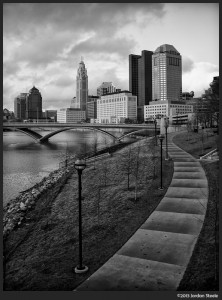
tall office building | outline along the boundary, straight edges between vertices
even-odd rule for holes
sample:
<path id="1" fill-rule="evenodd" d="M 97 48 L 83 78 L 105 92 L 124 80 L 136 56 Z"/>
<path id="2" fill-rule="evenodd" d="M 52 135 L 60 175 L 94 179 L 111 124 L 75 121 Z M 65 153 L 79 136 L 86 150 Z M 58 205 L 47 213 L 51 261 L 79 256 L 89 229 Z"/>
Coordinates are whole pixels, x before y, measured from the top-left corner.
<path id="1" fill-rule="evenodd" d="M 157 48 L 152 57 L 152 97 L 153 101 L 180 101 L 182 98 L 182 59 L 180 53 L 172 45 L 164 44 Z"/>
<path id="2" fill-rule="evenodd" d="M 42 98 L 41 94 L 37 88 L 34 85 L 32 89 L 30 89 L 30 90 L 26 97 L 26 119 L 38 119 L 42 118 Z"/>
<path id="3" fill-rule="evenodd" d="M 88 98 L 86 112 L 87 119 L 97 119 L 97 101 L 99 98 L 99 96 L 95 96 L 91 95 L 92 96 L 88 96 Z"/>
<path id="4" fill-rule="evenodd" d="M 138 59 L 142 57 L 139 55 L 130 54 L 129 57 L 129 90 L 132 94 L 137 96 L 138 98 Z"/>
<path id="5" fill-rule="evenodd" d="M 14 113 L 16 118 L 19 119 L 24 120 L 26 117 L 26 99 L 27 93 L 21 93 L 21 94 L 17 96 L 14 100 Z"/>
<path id="6" fill-rule="evenodd" d="M 111 93 L 116 92 L 116 88 L 113 84 L 112 82 L 103 82 L 97 89 L 97 96 L 101 97 L 101 96 Z M 118 91 L 120 91 L 119 89 Z"/>
<path id="7" fill-rule="evenodd" d="M 129 55 L 129 89 L 132 94 L 137 96 L 137 107 L 138 113 L 137 113 L 139 121 L 143 121 L 144 118 L 143 113 L 144 109 L 144 105 L 148 105 L 151 100 L 152 102 L 152 57 L 153 51 L 143 50 L 141 55 L 135 55 L 133 54 Z"/>
<path id="8" fill-rule="evenodd" d="M 85 65 L 82 59 L 81 59 L 77 73 L 76 82 L 76 108 L 78 108 L 83 111 L 86 111 L 86 105 L 88 97 L 88 81 L 87 70 L 85 67 Z"/>

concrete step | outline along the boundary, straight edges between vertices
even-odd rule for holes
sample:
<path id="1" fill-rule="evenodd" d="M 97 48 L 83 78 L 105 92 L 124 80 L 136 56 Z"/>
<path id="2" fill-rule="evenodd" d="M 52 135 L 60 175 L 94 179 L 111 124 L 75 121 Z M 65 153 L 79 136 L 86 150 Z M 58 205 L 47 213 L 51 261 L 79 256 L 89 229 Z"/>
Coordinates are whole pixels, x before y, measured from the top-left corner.
<path id="1" fill-rule="evenodd" d="M 171 183 L 170 187 L 174 187 L 193 188 L 206 188 L 208 187 L 208 183 L 207 183 L 206 179 L 186 179 L 188 178 L 176 179 L 174 177 Z"/>
<path id="2" fill-rule="evenodd" d="M 86 281 L 75 290 L 80 291 L 101 291 L 101 286 L 103 291 L 165 291 L 176 290 L 177 287 L 182 278 L 185 268 L 186 267 L 154 261 L 115 254 L 114 256 Z"/>
<path id="3" fill-rule="evenodd" d="M 195 199 L 199 199 L 208 198 L 208 189 L 207 187 L 203 188 L 199 188 L 193 187 L 190 188 L 186 187 L 174 187 L 170 186 L 167 191 L 165 195 L 165 197 L 174 198 L 184 198 Z"/>
<path id="4" fill-rule="evenodd" d="M 170 232 L 176 233 L 191 234 L 195 235 L 199 233 L 202 227 L 204 219 L 204 215 L 192 214 L 180 213 L 170 212 L 157 211 L 153 212 L 149 219 L 141 226 L 141 229 L 145 229 L 161 231 Z"/>
<path id="5" fill-rule="evenodd" d="M 156 211 L 173 212 L 181 213 L 194 214 L 200 214 L 204 215 L 206 211 L 207 205 L 207 199 L 205 198 L 199 199 L 183 198 L 179 198 L 167 197 L 165 196 L 160 203 L 156 209 Z"/>
<path id="6" fill-rule="evenodd" d="M 200 164 L 196 159 L 195 161 L 191 162 L 174 162 L 174 166 L 177 167 L 198 167 L 202 168 Z"/>
<path id="7" fill-rule="evenodd" d="M 190 171 L 186 170 L 188 171 L 181 171 L 183 172 L 175 171 L 173 175 L 173 179 L 206 179 L 204 172 L 194 172 Z"/>
<path id="8" fill-rule="evenodd" d="M 180 167 L 175 166 L 174 169 L 174 173 L 181 172 L 185 172 L 183 173 L 187 172 L 191 173 L 189 172 L 196 172 L 200 173 L 205 174 L 203 170 L 200 166 L 198 167 L 187 167 L 183 166 L 185 167 L 182 167 L 178 166 Z"/>
<path id="9" fill-rule="evenodd" d="M 182 266 L 186 266 L 189 261 L 195 241 L 196 241 L 196 235 L 184 234 L 144 229 L 140 228 L 126 243 L 117 253 L 118 254 L 133 257 L 150 260 L 157 261 L 165 263 L 178 265 Z"/>

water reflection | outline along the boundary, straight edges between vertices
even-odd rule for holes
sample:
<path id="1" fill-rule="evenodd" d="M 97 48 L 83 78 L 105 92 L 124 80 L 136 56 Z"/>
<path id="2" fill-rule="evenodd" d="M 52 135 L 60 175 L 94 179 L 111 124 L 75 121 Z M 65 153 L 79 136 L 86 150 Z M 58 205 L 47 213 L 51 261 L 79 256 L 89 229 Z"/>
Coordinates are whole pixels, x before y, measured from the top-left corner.
<path id="1" fill-rule="evenodd" d="M 95 141 L 97 145 L 97 149 L 104 147 L 104 145 L 110 145 L 114 143 L 114 139 L 97 131 L 87 130 L 80 129 L 82 130 L 71 130 L 62 132 L 50 138 L 47 143 L 40 144 L 30 137 L 20 132 L 4 132 L 3 137 L 3 204 L 7 203 L 12 198 L 16 197 L 20 192 L 29 188 L 51 172 L 59 167 L 59 163 L 65 159 L 66 155 L 81 154 L 95 149 L 94 145 Z M 123 131 L 118 129 L 116 130 L 112 130 L 112 133 L 118 136 L 122 135 Z M 38 132 L 44 136 L 49 132 L 44 130 Z"/>

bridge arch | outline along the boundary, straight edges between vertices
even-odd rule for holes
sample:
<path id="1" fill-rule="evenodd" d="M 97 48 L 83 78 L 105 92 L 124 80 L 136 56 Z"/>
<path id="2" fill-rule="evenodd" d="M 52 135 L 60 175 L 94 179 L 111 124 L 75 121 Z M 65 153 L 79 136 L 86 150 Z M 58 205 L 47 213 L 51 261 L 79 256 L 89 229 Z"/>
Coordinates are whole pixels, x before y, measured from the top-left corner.
<path id="1" fill-rule="evenodd" d="M 21 132 L 31 137 L 37 141 L 39 141 L 42 136 L 43 135 L 41 135 L 38 133 L 34 131 L 29 129 L 30 128 L 9 128 L 11 127 L 7 128 L 12 131 L 13 130 Z"/>
<path id="2" fill-rule="evenodd" d="M 138 130 L 139 129 L 132 131 L 128 133 L 124 134 L 117 138 L 118 141 L 120 141 L 126 137 L 135 133 L 139 133 L 138 132 L 146 130 L 147 129 L 140 129 Z"/>
<path id="3" fill-rule="evenodd" d="M 71 127 L 67 127 L 59 129 L 49 133 L 44 136 L 43 136 L 36 132 L 28 128 L 17 128 L 19 127 L 10 128 L 10 127 L 7 129 L 12 130 L 19 131 L 31 137 L 35 140 L 41 143 L 48 141 L 49 138 L 61 132 L 66 131 L 72 129 L 76 129 L 76 130 L 80 129 L 75 127 L 69 126 Z M 99 128 L 94 127 L 92 128 L 93 127 L 82 126 L 81 128 L 90 130 L 94 131 L 95 130 L 107 135 L 117 140 L 117 137 L 109 132 L 106 131 Z"/>
<path id="4" fill-rule="evenodd" d="M 61 132 L 66 131 L 72 129 L 76 129 L 78 130 L 79 128 L 73 127 L 69 126 L 71 127 L 66 127 L 52 132 L 43 136 L 39 139 L 40 142 L 44 142 L 48 140 L 51 137 Z M 80 128 L 87 129 L 92 130 L 96 130 L 102 133 L 110 136 L 116 140 L 117 138 L 117 137 L 110 133 L 106 131 L 99 128 L 94 128 L 85 126 Z"/>
<path id="5" fill-rule="evenodd" d="M 66 131 L 72 129 L 77 129 L 81 128 L 91 130 L 96 130 L 104 134 L 108 135 L 117 141 L 121 141 L 124 137 L 131 135 L 137 132 L 147 130 L 145 129 L 137 129 L 122 135 L 120 137 L 116 137 L 116 136 L 107 131 L 97 127 L 83 126 L 79 127 L 73 126 L 69 126 L 61 128 L 43 136 L 36 132 L 26 127 L 15 127 L 5 126 L 6 129 L 7 127 L 10 131 L 11 130 L 19 131 L 31 137 L 37 141 L 42 143 L 48 141 L 49 138 L 61 132 Z"/>

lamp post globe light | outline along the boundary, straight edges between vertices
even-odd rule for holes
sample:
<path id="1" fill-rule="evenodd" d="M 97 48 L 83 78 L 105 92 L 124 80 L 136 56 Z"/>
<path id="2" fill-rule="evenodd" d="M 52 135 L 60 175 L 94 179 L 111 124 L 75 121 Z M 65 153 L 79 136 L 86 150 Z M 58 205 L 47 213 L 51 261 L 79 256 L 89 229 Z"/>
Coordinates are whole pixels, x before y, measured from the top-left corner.
<path id="1" fill-rule="evenodd" d="M 159 135 L 158 137 L 160 141 L 161 145 L 161 161 L 160 159 L 161 167 L 161 183 L 159 189 L 159 190 L 163 190 L 162 179 L 162 143 L 164 139 L 164 136 L 163 135 Z"/>
<path id="2" fill-rule="evenodd" d="M 167 133 L 167 130 L 169 126 L 169 121 L 167 115 L 164 119 L 165 132 L 166 140 L 166 155 L 165 160 L 169 160 L 168 149 Z"/>
<path id="3" fill-rule="evenodd" d="M 81 159 L 77 159 L 74 165 L 74 166 L 78 173 L 78 183 L 79 201 L 79 265 L 75 267 L 74 271 L 76 272 L 74 273 L 84 273 L 88 271 L 88 267 L 83 265 L 82 260 L 82 224 L 81 205 L 81 192 L 82 188 L 81 179 L 82 172 L 86 167 L 86 165 L 85 160 Z"/>

